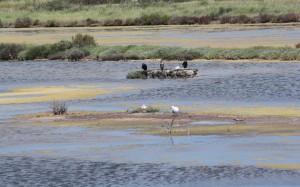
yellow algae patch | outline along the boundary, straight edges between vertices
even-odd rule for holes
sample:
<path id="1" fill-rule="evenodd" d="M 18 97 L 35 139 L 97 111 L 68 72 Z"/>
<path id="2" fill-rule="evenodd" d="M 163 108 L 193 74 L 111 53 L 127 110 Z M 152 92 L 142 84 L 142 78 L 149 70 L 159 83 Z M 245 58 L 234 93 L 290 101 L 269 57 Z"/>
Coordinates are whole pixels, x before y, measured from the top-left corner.
<path id="1" fill-rule="evenodd" d="M 199 107 L 197 113 L 204 114 L 221 114 L 232 115 L 253 116 L 282 116 L 299 117 L 300 115 L 300 108 L 293 106 L 289 107 L 285 106 L 278 106 L 274 107 L 264 106 L 259 106 L 257 107 L 225 107 L 211 108 Z M 192 109 L 198 109 L 194 107 L 193 107 Z M 187 106 L 185 109 L 189 109 Z"/>
<path id="2" fill-rule="evenodd" d="M 43 153 L 51 153 L 55 151 L 52 150 L 39 150 L 34 152 Z"/>
<path id="3" fill-rule="evenodd" d="M 8 93 L 0 93 L 0 104 L 15 104 L 22 103 L 41 102 L 45 102 L 61 100 L 70 100 L 86 98 L 92 98 L 98 95 L 111 93 L 109 90 L 101 88 L 97 86 L 85 85 L 72 85 L 70 86 L 47 86 L 27 87 L 11 88 Z"/>
<path id="4" fill-rule="evenodd" d="M 271 168 L 275 169 L 290 170 L 300 170 L 300 164 L 261 164 L 257 166 Z"/>
<path id="5" fill-rule="evenodd" d="M 140 132 L 142 134 L 163 135 L 182 136 L 184 136 L 188 134 L 192 135 L 230 135 L 239 134 L 256 133 L 256 135 L 272 135 L 277 134 L 275 135 L 280 136 L 282 132 L 284 136 L 285 135 L 300 135 L 300 126 L 298 125 L 285 125 L 263 124 L 257 124 L 245 125 L 230 124 L 226 125 L 220 125 L 198 126 L 194 126 L 190 127 L 186 126 L 176 127 L 173 128 L 173 133 L 171 134 L 165 132 L 157 128 L 150 129 L 146 129 Z"/>

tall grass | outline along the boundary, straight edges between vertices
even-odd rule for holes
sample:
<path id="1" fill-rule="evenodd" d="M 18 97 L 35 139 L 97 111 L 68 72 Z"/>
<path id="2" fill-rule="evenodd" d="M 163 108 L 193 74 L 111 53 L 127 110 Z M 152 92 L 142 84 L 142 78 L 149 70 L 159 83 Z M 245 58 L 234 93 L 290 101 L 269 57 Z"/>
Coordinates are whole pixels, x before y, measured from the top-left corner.
<path id="1" fill-rule="evenodd" d="M 90 19 L 103 23 L 108 20 L 120 19 L 124 22 L 129 19 L 141 18 L 146 13 L 149 15 L 163 15 L 171 17 L 174 16 L 189 16 L 194 17 L 205 16 L 209 16 L 214 19 L 217 19 L 223 16 L 235 16 L 244 14 L 248 16 L 255 16 L 261 14 L 267 14 L 276 15 L 292 13 L 300 13 L 300 0 L 217 0 L 179 1 L 158 1 L 154 3 L 139 3 L 141 4 L 129 3 L 132 1 L 124 1 L 126 2 L 121 4 L 115 3 L 90 5 L 69 3 L 65 6 L 64 1 L 52 0 L 5 0 L 0 2 L 0 17 L 4 23 L 14 23 L 16 19 L 24 17 L 29 17 L 33 20 L 39 19 L 42 22 L 46 22 L 49 20 L 54 20 L 60 22 L 71 22 L 75 19 L 80 22 L 89 18 Z"/>

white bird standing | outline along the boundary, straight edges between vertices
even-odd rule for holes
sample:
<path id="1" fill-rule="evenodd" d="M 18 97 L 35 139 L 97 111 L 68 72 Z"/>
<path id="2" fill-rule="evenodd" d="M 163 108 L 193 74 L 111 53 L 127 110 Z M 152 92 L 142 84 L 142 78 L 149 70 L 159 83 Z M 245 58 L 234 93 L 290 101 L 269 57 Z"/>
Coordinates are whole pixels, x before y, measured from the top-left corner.
<path id="1" fill-rule="evenodd" d="M 176 66 L 175 69 L 180 69 L 180 66 Z"/>
<path id="2" fill-rule="evenodd" d="M 146 105 L 142 105 L 141 107 L 142 109 L 146 109 L 148 107 Z"/>
<path id="3" fill-rule="evenodd" d="M 178 114 L 180 111 L 179 107 L 173 106 L 171 106 L 172 110 L 173 115 L 174 114 Z"/>

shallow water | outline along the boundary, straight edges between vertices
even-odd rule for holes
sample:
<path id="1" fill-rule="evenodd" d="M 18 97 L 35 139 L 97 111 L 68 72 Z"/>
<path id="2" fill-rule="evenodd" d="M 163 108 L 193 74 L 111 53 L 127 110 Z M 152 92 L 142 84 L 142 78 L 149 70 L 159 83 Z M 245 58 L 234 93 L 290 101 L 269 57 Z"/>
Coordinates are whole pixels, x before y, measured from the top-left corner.
<path id="1" fill-rule="evenodd" d="M 0 93 L 8 92 L 7 89 L 15 87 L 66 85 L 95 85 L 112 90 L 118 87 L 131 87 L 136 89 L 117 93 L 102 95 L 95 98 L 69 101 L 70 106 L 70 110 L 125 110 L 137 105 L 148 104 L 162 104 L 166 106 L 176 105 L 193 107 L 194 106 L 216 107 L 229 106 L 292 106 L 297 107 L 300 100 L 300 63 L 294 63 L 228 63 L 207 62 L 199 63 L 189 63 L 189 67 L 199 69 L 198 76 L 192 79 L 160 80 L 156 79 L 140 80 L 129 80 L 125 79 L 127 73 L 131 71 L 140 69 L 141 63 L 135 62 L 56 62 L 0 62 L 0 78 L 1 88 Z M 3 119 L 17 113 L 48 111 L 49 103 L 32 103 L 30 104 L 0 105 L 0 113 Z M 158 68 L 158 63 L 152 63 L 148 62 L 148 69 Z M 167 68 L 175 67 L 179 63 L 164 63 Z"/>
<path id="2" fill-rule="evenodd" d="M 4 42 L 33 43 L 53 43 L 62 40 L 71 39 L 76 33 L 88 33 L 95 37 L 98 43 L 108 45 L 114 45 L 145 44 L 170 46 L 193 47 L 209 46 L 214 47 L 246 47 L 262 45 L 267 46 L 295 46 L 295 40 L 300 34 L 300 26 L 261 26 L 244 26 L 244 27 L 236 25 L 229 26 L 225 25 L 209 25 L 207 26 L 162 26 L 128 27 L 108 27 L 86 28 L 53 28 L 9 29 L 0 29 L 0 41 Z"/>
<path id="3" fill-rule="evenodd" d="M 102 131 L 92 128 L 80 127 L 34 126 L 29 124 L 9 125 L 5 124 L 11 116 L 19 114 L 47 111 L 50 103 L 30 103 L 24 104 L 0 105 L 0 183 L 5 186 L 159 186 L 300 186 L 300 171 L 294 171 L 260 168 L 260 164 L 300 164 L 300 136 L 232 136 L 204 136 L 164 137 L 145 135 L 135 135 L 133 130 L 121 131 Z M 111 94 L 101 95 L 91 99 L 84 99 L 67 101 L 70 105 L 70 110 L 124 110 L 136 105 L 159 103 L 166 106 L 175 105 L 191 107 L 200 105 L 215 108 L 226 106 L 292 106 L 299 107 L 300 93 L 300 63 L 219 63 L 213 62 L 189 63 L 189 67 L 199 69 L 199 75 L 194 79 L 168 80 L 126 80 L 125 76 L 130 71 L 140 69 L 141 63 L 135 62 L 0 62 L 0 93 L 7 93 L 9 88 L 22 87 L 64 85 L 96 85 L 103 88 L 112 89 L 122 86 L 129 86 L 137 89 Z M 179 63 L 164 63 L 167 68 L 175 67 Z M 147 63 L 149 68 L 157 68 L 159 63 Z M 192 108 L 185 111 L 196 110 Z"/>
<path id="4" fill-rule="evenodd" d="M 101 131 L 93 128 L 81 127 L 28 126 L 0 125 L 0 180 L 2 185 L 9 186 L 38 186 L 42 184 L 48 186 L 112 186 L 193 186 L 197 185 L 214 186 L 218 185 L 227 186 L 250 185 L 271 186 L 275 185 L 282 186 L 296 186 L 300 184 L 300 171 L 293 171 L 261 168 L 258 164 L 299 163 L 299 137 L 280 137 L 272 136 L 268 137 L 210 136 L 163 137 L 131 134 L 135 131 Z"/>

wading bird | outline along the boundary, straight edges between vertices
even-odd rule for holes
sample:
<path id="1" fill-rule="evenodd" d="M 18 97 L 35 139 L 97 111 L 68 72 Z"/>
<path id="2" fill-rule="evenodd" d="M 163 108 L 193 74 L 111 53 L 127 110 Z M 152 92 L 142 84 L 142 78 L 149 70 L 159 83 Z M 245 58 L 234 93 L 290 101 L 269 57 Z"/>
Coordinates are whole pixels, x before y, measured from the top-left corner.
<path id="1" fill-rule="evenodd" d="M 174 115 L 178 115 L 178 114 L 180 111 L 179 107 L 173 106 L 171 106 L 172 110 L 172 112 Z"/>
<path id="2" fill-rule="evenodd" d="M 145 72 L 147 70 L 147 66 L 144 62 L 142 65 L 142 68 Z"/>
<path id="3" fill-rule="evenodd" d="M 161 71 L 165 70 L 164 69 L 164 64 L 162 60 L 161 59 L 160 66 Z"/>
<path id="4" fill-rule="evenodd" d="M 182 68 L 187 68 L 188 63 L 186 62 L 188 61 L 184 61 L 182 65 L 184 67 Z"/>
<path id="5" fill-rule="evenodd" d="M 175 69 L 180 69 L 180 66 L 176 66 Z"/>
<path id="6" fill-rule="evenodd" d="M 142 105 L 141 107 L 142 109 L 146 109 L 147 108 L 146 105 Z"/>

